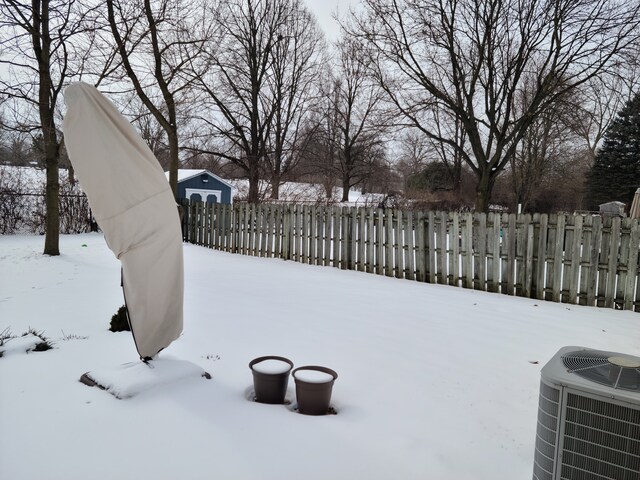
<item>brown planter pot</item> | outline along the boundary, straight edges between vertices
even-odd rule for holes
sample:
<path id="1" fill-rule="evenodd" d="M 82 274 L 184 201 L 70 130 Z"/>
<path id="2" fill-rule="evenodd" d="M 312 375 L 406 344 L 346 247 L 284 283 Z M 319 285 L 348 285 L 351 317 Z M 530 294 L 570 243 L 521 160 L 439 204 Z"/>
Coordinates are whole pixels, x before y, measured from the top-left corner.
<path id="1" fill-rule="evenodd" d="M 283 404 L 287 390 L 289 374 L 294 364 L 287 358 L 276 356 L 263 356 L 252 360 L 249 364 L 249 368 L 252 370 L 255 396 L 256 402 L 270 404 Z M 289 365 L 282 365 L 281 368 L 264 368 L 264 365 L 270 367 L 274 365 L 277 367 L 277 362 Z M 259 364 L 266 361 L 274 361 L 276 362 L 264 363 L 262 368 Z"/>
<path id="2" fill-rule="evenodd" d="M 303 366 L 292 371 L 296 386 L 296 394 L 298 406 L 298 412 L 307 415 L 326 415 L 329 410 L 332 388 L 335 380 L 339 376 L 336 372 L 328 368 L 319 366 Z"/>

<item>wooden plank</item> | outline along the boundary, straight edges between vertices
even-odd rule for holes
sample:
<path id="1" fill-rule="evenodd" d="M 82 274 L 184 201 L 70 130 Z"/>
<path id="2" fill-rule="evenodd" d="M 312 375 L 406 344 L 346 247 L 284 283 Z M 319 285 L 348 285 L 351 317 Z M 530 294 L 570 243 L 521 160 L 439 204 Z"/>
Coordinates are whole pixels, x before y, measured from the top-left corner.
<path id="1" fill-rule="evenodd" d="M 274 258 L 283 258 L 281 249 L 282 241 L 282 234 L 283 230 L 282 221 L 282 213 L 283 207 L 279 205 L 273 205 L 272 208 L 273 234 L 272 252 Z"/>
<path id="2" fill-rule="evenodd" d="M 291 249 L 290 245 L 291 241 L 291 224 L 293 215 L 290 206 L 286 206 L 282 211 L 282 230 L 281 243 L 282 259 L 287 260 L 291 260 Z"/>
<path id="3" fill-rule="evenodd" d="M 463 260 L 466 265 L 465 272 L 465 276 L 464 280 L 468 288 L 474 288 L 474 258 L 475 260 L 473 237 L 474 237 L 473 220 L 473 215 L 470 211 L 463 214 L 465 228 L 463 232 L 464 242 L 466 245 L 466 254 Z"/>
<path id="4" fill-rule="evenodd" d="M 270 239 L 270 214 L 271 205 L 261 205 L 260 208 L 261 225 L 260 240 L 260 257 L 270 257 L 270 248 L 268 248 L 268 242 Z"/>
<path id="5" fill-rule="evenodd" d="M 404 225 L 402 211 L 394 208 L 394 215 L 395 219 L 394 226 L 395 239 L 394 246 L 394 250 L 395 266 L 394 270 L 396 278 L 403 278 L 404 276 Z"/>
<path id="6" fill-rule="evenodd" d="M 240 204 L 235 204 L 230 206 L 228 213 L 228 217 L 227 222 L 228 229 L 227 233 L 228 239 L 228 252 L 236 253 L 235 248 L 236 243 L 235 240 L 236 229 L 235 228 L 237 220 L 237 216 L 240 208 Z"/>
<path id="7" fill-rule="evenodd" d="M 425 226 L 425 215 L 423 211 L 418 212 L 416 227 L 416 280 L 420 282 L 426 282 L 426 259 Z"/>
<path id="8" fill-rule="evenodd" d="M 487 213 L 474 214 L 474 223 L 477 218 L 478 258 L 478 266 L 474 274 L 477 280 L 475 288 L 486 292 L 487 258 Z"/>
<path id="9" fill-rule="evenodd" d="M 348 221 L 349 227 L 349 259 L 348 266 L 349 270 L 357 270 L 357 241 L 358 219 L 358 213 L 359 209 L 356 207 L 350 207 L 348 211 L 349 213 Z"/>
<path id="10" fill-rule="evenodd" d="M 201 245 L 202 219 L 202 202 L 196 202 L 196 216 L 195 214 L 196 221 L 195 242 L 197 245 Z"/>
<path id="11" fill-rule="evenodd" d="M 460 285 L 460 273 L 461 268 L 460 263 L 460 241 L 463 235 L 460 232 L 460 217 L 458 212 L 451 212 L 450 216 L 451 220 L 451 228 L 448 237 L 448 248 L 450 252 L 448 264 L 449 266 L 449 285 L 456 286 Z M 463 277 L 465 276 L 466 270 L 465 271 L 466 262 L 463 261 L 462 272 Z M 465 280 L 463 280 L 463 287 L 470 288 L 470 286 L 465 284 Z M 468 255 L 468 250 L 463 250 L 463 255 Z M 467 228 L 466 223 L 462 225 L 463 231 Z M 465 248 L 469 248 L 467 244 Z"/>
<path id="12" fill-rule="evenodd" d="M 343 206 L 340 210 L 340 268 L 344 270 L 348 269 L 349 235 L 348 207 Z"/>
<path id="13" fill-rule="evenodd" d="M 609 308 L 613 308 L 616 295 L 616 282 L 618 278 L 618 251 L 620 248 L 620 218 L 611 218 L 611 232 L 609 240 L 609 258 L 607 264 L 607 286 L 605 296 L 605 307 Z"/>
<path id="14" fill-rule="evenodd" d="M 208 210 L 207 243 L 207 248 L 214 248 L 215 238 L 216 220 L 216 216 L 215 211 L 217 204 L 215 203 L 209 203 L 208 206 Z"/>
<path id="15" fill-rule="evenodd" d="M 273 216 L 274 204 L 269 204 L 264 207 L 263 216 L 264 214 L 264 223 L 263 242 L 264 250 L 263 255 L 268 258 L 271 258 L 273 255 L 273 237 L 274 229 L 273 220 L 274 222 Z"/>
<path id="16" fill-rule="evenodd" d="M 367 228 L 366 237 L 366 271 L 369 273 L 374 273 L 375 269 L 374 246 L 375 248 L 375 224 L 374 209 L 370 207 L 366 209 Z"/>
<path id="17" fill-rule="evenodd" d="M 217 244 L 217 248 L 222 251 L 224 251 L 226 247 L 225 236 L 227 231 L 225 222 L 227 217 L 226 212 L 228 205 L 220 205 L 217 219 L 218 227 L 217 233 L 218 237 Z"/>
<path id="18" fill-rule="evenodd" d="M 528 227 L 530 223 L 530 214 L 524 214 L 516 214 L 516 229 L 517 233 L 516 240 L 516 260 L 515 283 L 516 296 L 524 296 L 524 291 L 526 279 L 526 271 L 527 241 Z"/>
<path id="19" fill-rule="evenodd" d="M 513 263 L 515 268 L 513 273 L 514 283 L 514 291 L 516 296 L 520 297 L 523 295 L 524 277 L 524 238 L 525 236 L 524 231 L 525 227 L 524 222 L 524 215 L 520 214 L 514 214 L 516 218 L 515 222 L 516 242 L 516 247 L 514 261 Z"/>
<path id="20" fill-rule="evenodd" d="M 208 247 L 209 245 L 209 232 L 211 221 L 209 214 L 210 210 L 210 204 L 203 203 L 203 224 L 202 241 L 202 245 Z"/>
<path id="21" fill-rule="evenodd" d="M 309 229 L 309 210 L 308 205 L 303 205 L 301 210 L 300 225 L 300 237 L 301 241 L 300 243 L 301 249 L 299 259 L 302 263 L 308 263 L 308 257 Z"/>
<path id="22" fill-rule="evenodd" d="M 516 269 L 516 251 L 517 235 L 516 214 L 508 214 L 508 226 L 507 249 L 507 273 L 506 277 L 507 283 L 507 295 L 514 295 L 515 291 Z"/>
<path id="23" fill-rule="evenodd" d="M 384 253 L 383 249 L 384 235 L 383 212 L 382 209 L 376 208 L 372 212 L 374 216 L 374 230 L 372 233 L 374 240 L 374 265 L 373 272 L 379 275 L 384 274 Z"/>
<path id="24" fill-rule="evenodd" d="M 527 221 L 523 224 L 526 225 L 526 231 L 524 251 L 525 252 L 524 271 L 525 269 L 524 276 L 523 295 L 528 298 L 532 298 L 532 293 L 534 274 L 534 269 L 533 265 L 535 248 L 534 231 L 535 228 L 533 222 Z"/>
<path id="25" fill-rule="evenodd" d="M 322 206 L 322 218 L 324 228 L 323 231 L 324 238 L 323 259 L 323 266 L 331 266 L 332 246 L 332 228 L 331 211 L 331 207 L 327 206 Z"/>
<path id="26" fill-rule="evenodd" d="M 436 283 L 437 279 L 436 262 L 436 247 L 435 238 L 436 234 L 435 221 L 435 213 L 430 211 L 428 214 L 427 237 L 428 279 L 429 283 Z"/>
<path id="27" fill-rule="evenodd" d="M 318 234 L 318 224 L 317 207 L 313 204 L 309 209 L 310 222 L 309 239 L 308 264 L 317 265 L 317 256 Z"/>
<path id="28" fill-rule="evenodd" d="M 544 299 L 545 289 L 545 271 L 547 255 L 548 223 L 548 214 L 541 214 L 539 220 L 537 248 L 537 261 L 535 269 L 535 295 L 537 299 L 542 300 Z"/>
<path id="29" fill-rule="evenodd" d="M 248 225 L 249 238 L 248 236 L 248 254 L 254 256 L 256 255 L 256 245 L 257 217 L 256 213 L 257 205 L 252 203 L 249 210 Z"/>
<path id="30" fill-rule="evenodd" d="M 332 265 L 337 268 L 340 268 L 340 216 L 339 212 L 338 207 L 331 207 L 331 234 L 333 251 L 332 258 Z"/>
<path id="31" fill-rule="evenodd" d="M 447 282 L 448 273 L 447 269 L 448 265 L 447 256 L 448 256 L 447 241 L 448 220 L 448 216 L 446 212 L 439 212 L 438 217 L 440 221 L 437 225 L 438 229 L 438 247 L 437 249 L 439 257 L 437 278 L 439 284 L 446 284 Z"/>
<path id="32" fill-rule="evenodd" d="M 569 293 L 568 297 L 569 303 L 577 304 L 579 281 L 579 277 L 581 257 L 581 247 L 583 231 L 583 217 L 580 215 L 575 215 L 573 219 L 574 226 L 571 246 L 567 245 L 567 249 L 571 247 L 571 257 L 569 285 Z"/>
<path id="33" fill-rule="evenodd" d="M 605 307 L 606 292 L 608 275 L 608 269 L 610 245 L 612 217 L 601 217 L 601 226 L 602 238 L 598 263 L 598 278 L 596 296 L 596 305 L 599 307 Z"/>
<path id="34" fill-rule="evenodd" d="M 236 213 L 234 220 L 234 253 L 243 253 L 244 226 L 246 222 L 245 217 L 247 204 L 239 204 Z"/>
<path id="35" fill-rule="evenodd" d="M 621 224 L 620 247 L 618 269 L 618 281 L 616 285 L 615 304 L 614 308 L 623 308 L 624 304 L 624 295 L 628 272 L 628 263 L 630 248 L 630 218 L 622 218 Z"/>
<path id="36" fill-rule="evenodd" d="M 627 272 L 624 296 L 624 301 L 623 308 L 626 310 L 633 310 L 634 306 L 635 296 L 636 282 L 638 274 L 638 250 L 640 247 L 640 226 L 637 221 L 630 224 L 629 249 L 627 264 Z"/>
<path id="37" fill-rule="evenodd" d="M 406 245 L 405 274 L 405 278 L 412 280 L 416 279 L 415 272 L 415 262 L 414 258 L 415 252 L 415 239 L 414 216 L 412 211 L 408 211 L 406 215 L 405 241 Z"/>
<path id="38" fill-rule="evenodd" d="M 552 301 L 556 302 L 560 302 L 561 297 L 563 265 L 565 232 L 565 222 L 566 220 L 564 215 L 557 215 L 557 221 L 555 235 L 554 255 L 553 266 Z"/>
<path id="39" fill-rule="evenodd" d="M 242 223 L 242 254 L 246 255 L 250 255 L 250 243 L 251 217 L 251 213 L 252 205 L 247 203 L 244 207 L 244 214 L 241 219 Z"/>
<path id="40" fill-rule="evenodd" d="M 597 304 L 596 300 L 598 279 L 600 268 L 600 252 L 602 248 L 602 240 L 603 228 L 601 216 L 592 216 L 592 225 L 591 248 L 589 254 L 589 259 L 590 267 L 587 279 L 587 291 L 586 304 L 590 306 L 594 306 Z M 605 283 L 603 277 L 600 277 L 603 284 Z"/>
<path id="41" fill-rule="evenodd" d="M 366 261 L 365 257 L 366 245 L 366 210 L 363 206 L 356 209 L 357 226 L 356 233 L 354 234 L 355 248 L 357 257 L 355 265 L 357 266 L 357 270 L 362 272 L 366 271 Z M 356 224 L 354 221 L 354 227 Z"/>
<path id="42" fill-rule="evenodd" d="M 572 249 L 574 234 L 574 217 L 566 215 L 565 234 L 565 239 L 563 243 L 564 252 L 563 255 L 563 270 L 562 279 L 561 302 L 565 303 L 569 303 L 569 297 L 571 277 L 571 264 L 573 256 L 573 247 Z"/>
<path id="43" fill-rule="evenodd" d="M 493 213 L 488 214 L 488 221 L 491 226 L 490 232 L 488 235 L 487 250 L 489 257 L 487 276 L 487 291 L 496 293 L 500 291 L 500 286 L 501 258 L 500 256 L 501 246 L 501 214 Z"/>
<path id="44" fill-rule="evenodd" d="M 217 237 L 218 227 L 219 209 L 220 205 L 219 203 L 215 203 L 211 205 L 211 219 L 210 242 L 210 248 L 217 248 L 218 241 Z"/>
<path id="45" fill-rule="evenodd" d="M 385 209 L 385 276 L 393 276 L 395 266 L 393 257 L 394 249 L 394 234 L 393 229 L 394 218 L 392 209 Z"/>
<path id="46" fill-rule="evenodd" d="M 595 233 L 593 230 L 593 216 L 588 215 L 583 217 L 582 232 L 582 245 L 579 251 L 580 258 L 579 267 L 579 282 L 577 290 L 577 303 L 581 305 L 587 305 L 587 294 L 590 272 L 592 269 L 591 257 L 592 247 L 592 243 L 595 239 Z"/>

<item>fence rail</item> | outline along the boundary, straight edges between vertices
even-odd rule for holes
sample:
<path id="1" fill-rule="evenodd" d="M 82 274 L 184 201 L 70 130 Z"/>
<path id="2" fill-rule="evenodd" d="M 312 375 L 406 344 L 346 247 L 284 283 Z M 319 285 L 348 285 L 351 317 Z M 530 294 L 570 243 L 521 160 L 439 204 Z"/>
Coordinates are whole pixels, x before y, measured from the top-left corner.
<path id="1" fill-rule="evenodd" d="M 278 258 L 316 265 L 330 266 L 425 282 L 443 284 L 558 302 L 640 311 L 639 253 L 640 245 L 640 224 L 638 220 L 593 216 L 569 215 L 432 212 L 417 212 L 388 209 L 303 205 L 206 204 L 197 202 L 184 205 L 183 232 L 185 241 L 224 251 L 249 255 Z"/>

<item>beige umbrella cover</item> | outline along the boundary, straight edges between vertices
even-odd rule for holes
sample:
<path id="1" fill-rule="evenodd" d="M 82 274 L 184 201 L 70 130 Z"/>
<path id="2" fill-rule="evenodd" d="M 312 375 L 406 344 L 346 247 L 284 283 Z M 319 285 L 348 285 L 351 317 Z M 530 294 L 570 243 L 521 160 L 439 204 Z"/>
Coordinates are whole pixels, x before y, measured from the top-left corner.
<path id="1" fill-rule="evenodd" d="M 635 193 L 632 202 L 629 212 L 629 214 L 630 218 L 635 219 L 640 219 L 640 188 L 638 188 Z"/>
<path id="2" fill-rule="evenodd" d="M 91 85 L 80 82 L 71 85 L 63 92 L 68 109 L 64 121 L 65 144 L 79 181 L 87 196 L 94 215 L 104 234 L 107 244 L 122 264 L 123 288 L 135 344 L 142 359 L 152 358 L 180 335 L 183 325 L 183 263 L 182 238 L 178 213 L 172 192 L 160 165 L 141 137 L 110 101 Z"/>

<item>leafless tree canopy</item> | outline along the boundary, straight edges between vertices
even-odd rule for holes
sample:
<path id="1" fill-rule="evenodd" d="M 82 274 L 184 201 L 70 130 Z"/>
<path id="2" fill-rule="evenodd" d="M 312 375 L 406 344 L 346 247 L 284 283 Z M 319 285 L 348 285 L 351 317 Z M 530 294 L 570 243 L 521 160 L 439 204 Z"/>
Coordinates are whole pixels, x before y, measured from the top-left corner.
<path id="1" fill-rule="evenodd" d="M 86 45 L 81 36 L 87 32 L 82 18 L 92 9 L 75 1 L 53 2 L 46 0 L 37 0 L 27 3 L 11 0 L 1 0 L 0 5 L 0 65 L 5 71 L 0 78 L 0 93 L 5 118 L 10 119 L 11 128 L 30 133 L 41 138 L 42 150 L 47 172 L 46 195 L 46 221 L 44 254 L 59 255 L 59 212 L 58 197 L 59 191 L 58 166 L 60 155 L 60 136 L 57 129 L 58 105 L 62 88 L 78 71 L 78 67 L 87 54 Z"/>
<path id="2" fill-rule="evenodd" d="M 495 177 L 504 169 L 530 125 L 555 100 L 590 80 L 618 58 L 638 37 L 638 1 L 626 2 L 607 0 L 489 0 L 481 2 L 470 0 L 363 0 L 365 12 L 347 27 L 348 34 L 360 42 L 371 58 L 372 71 L 390 99 L 408 120 L 433 139 L 456 150 L 473 170 L 478 178 L 476 209 L 486 211 Z M 465 146 L 435 127 L 435 112 L 441 110 L 459 120 L 466 133 Z M 532 76 L 534 88 L 524 109 L 516 109 L 517 97 Z"/>
<path id="3" fill-rule="evenodd" d="M 204 52 L 206 42 L 211 40 L 212 26 L 207 24 L 203 3 L 197 1 L 173 0 L 144 1 L 122 0 L 107 0 L 106 4 L 108 21 L 126 76 L 131 82 L 137 95 L 165 132 L 169 148 L 169 180 L 173 191 L 176 192 L 179 155 L 178 116 L 180 107 L 185 108 L 186 100 L 194 100 L 190 95 L 191 77 L 185 74 L 186 69 Z"/>

